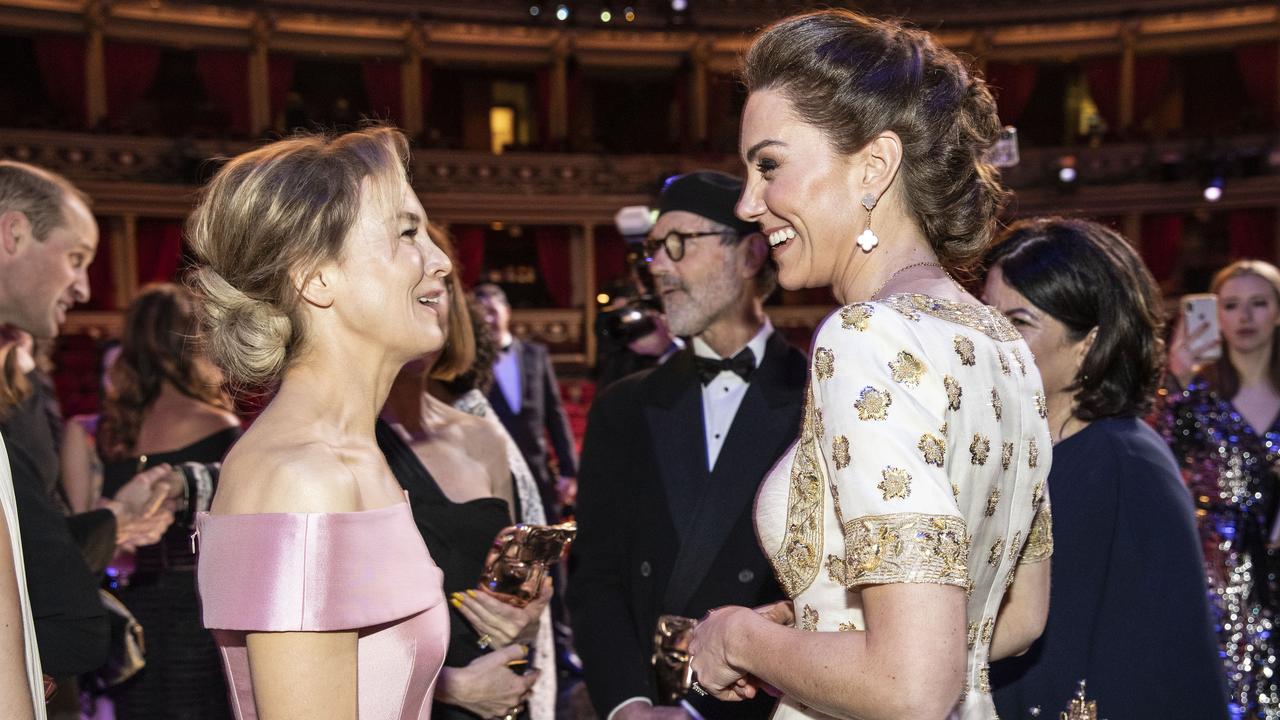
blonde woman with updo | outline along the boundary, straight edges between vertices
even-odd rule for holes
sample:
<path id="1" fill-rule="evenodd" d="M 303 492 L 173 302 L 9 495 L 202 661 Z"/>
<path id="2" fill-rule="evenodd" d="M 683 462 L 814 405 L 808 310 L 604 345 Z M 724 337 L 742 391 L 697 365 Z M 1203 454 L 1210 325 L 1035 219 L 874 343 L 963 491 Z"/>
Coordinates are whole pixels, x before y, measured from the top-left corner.
<path id="1" fill-rule="evenodd" d="M 230 160 L 212 179 L 188 224 L 188 235 L 199 262 L 191 282 L 202 303 L 208 352 L 234 382 L 277 386 L 273 400 L 226 457 L 210 513 L 197 518 L 198 579 L 205 620 L 220 647 L 237 717 L 416 720 L 430 717 L 432 691 L 449 641 L 449 622 L 438 569 L 419 534 L 404 495 L 375 443 L 374 426 L 394 379 L 407 361 L 441 350 L 446 320 L 437 308 L 452 265 L 426 234 L 426 215 L 407 180 L 408 143 L 396 129 L 378 128 L 331 137 L 306 135 L 277 142 Z"/>
<path id="2" fill-rule="evenodd" d="M 788 289 L 829 286 L 843 306 L 816 329 L 801 435 L 761 484 L 756 504 L 756 533 L 792 603 L 758 612 L 739 606 L 714 610 L 698 625 L 690 646 L 696 689 L 729 701 L 769 689 L 782 695 L 773 720 L 848 718 L 876 719 L 995 718 L 987 662 L 1025 650 L 1043 629 L 1048 609 L 1050 534 L 1045 484 L 1051 450 L 1041 379 L 1024 339 L 1002 314 L 973 298 L 949 276 L 979 258 L 990 241 L 1005 194 L 995 169 L 983 159 L 1000 131 L 994 101 L 982 80 L 926 33 L 839 9 L 786 18 L 763 31 L 746 54 L 747 99 L 739 142 L 748 177 L 736 213 L 762 226 L 779 267 L 779 282 Z"/>

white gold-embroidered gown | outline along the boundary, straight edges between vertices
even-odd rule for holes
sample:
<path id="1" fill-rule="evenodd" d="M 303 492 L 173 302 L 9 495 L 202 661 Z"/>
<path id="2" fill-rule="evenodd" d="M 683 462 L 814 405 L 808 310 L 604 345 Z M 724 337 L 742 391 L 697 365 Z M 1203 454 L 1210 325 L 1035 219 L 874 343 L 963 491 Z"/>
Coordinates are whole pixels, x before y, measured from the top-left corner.
<path id="1" fill-rule="evenodd" d="M 913 294 L 900 294 L 879 301 L 849 305 L 825 319 L 816 332 L 801 436 L 767 476 L 756 501 L 756 529 L 784 589 L 794 601 L 798 628 L 821 632 L 866 630 L 860 591 L 864 586 L 891 583 L 938 583 L 966 587 L 968 647 L 965 692 L 950 717 L 971 720 L 995 718 L 986 665 L 997 612 L 1019 564 L 1045 560 L 1052 554 L 1051 523 L 1046 485 L 1051 449 L 1042 384 L 1030 351 L 1014 327 L 995 309 Z M 831 717 L 784 696 L 773 716 L 777 720 Z"/>

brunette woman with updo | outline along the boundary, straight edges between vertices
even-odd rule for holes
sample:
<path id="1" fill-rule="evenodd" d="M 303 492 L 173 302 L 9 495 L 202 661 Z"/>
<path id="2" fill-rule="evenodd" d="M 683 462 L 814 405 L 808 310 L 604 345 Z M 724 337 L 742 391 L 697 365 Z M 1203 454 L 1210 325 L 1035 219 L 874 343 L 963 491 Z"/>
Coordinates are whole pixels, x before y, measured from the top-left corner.
<path id="1" fill-rule="evenodd" d="M 190 541 L 192 509 L 207 508 L 215 483 L 207 464 L 219 462 L 239 435 L 239 423 L 222 388 L 222 376 L 201 351 L 194 302 L 188 291 L 171 283 L 144 288 L 126 310 L 121 355 L 111 370 L 111 388 L 102 409 L 95 443 L 103 460 L 103 496 L 112 498 L 138 471 L 161 464 L 195 463 L 206 482 L 196 481 L 181 490 L 186 505 L 158 543 L 136 548 L 133 569 L 114 592 L 145 628 L 147 666 L 112 692 L 116 715 L 123 720 L 170 717 L 219 719 L 231 717 L 217 650 L 209 632 L 201 625 L 194 576 L 196 559 Z"/>
<path id="2" fill-rule="evenodd" d="M 765 478 L 756 501 L 756 532 L 792 605 L 716 609 L 699 623 L 690 646 L 697 690 L 725 700 L 752 697 L 766 688 L 782 696 L 773 718 L 994 718 L 987 661 L 1024 651 L 1041 632 L 1048 608 L 1050 538 L 1046 480 L 1051 450 L 1040 377 L 1024 340 L 1003 315 L 972 297 L 950 275 L 979 258 L 992 237 L 1006 192 L 985 156 L 1001 129 L 994 101 L 983 81 L 927 33 L 840 9 L 788 17 L 761 32 L 746 57 L 747 100 L 739 143 L 748 178 L 736 212 L 765 229 L 784 288 L 830 287 L 843 306 L 819 324 L 813 343 L 810 390 L 799 439 Z"/>
<path id="3" fill-rule="evenodd" d="M 213 178 L 188 223 L 188 236 L 199 262 L 191 281 L 202 303 L 206 347 L 234 383 L 275 387 L 274 397 L 226 458 L 211 513 L 198 516 L 199 586 L 205 621 L 221 648 L 237 717 L 414 720 L 430 718 L 432 694 L 450 634 L 440 571 L 429 555 L 402 490 L 387 465 L 375 438 L 375 423 L 394 380 L 406 362 L 441 349 L 446 320 L 439 306 L 452 265 L 426 235 L 427 214 L 408 183 L 408 143 L 400 131 L 375 128 L 336 136 L 302 135 L 273 143 L 230 160 Z"/>

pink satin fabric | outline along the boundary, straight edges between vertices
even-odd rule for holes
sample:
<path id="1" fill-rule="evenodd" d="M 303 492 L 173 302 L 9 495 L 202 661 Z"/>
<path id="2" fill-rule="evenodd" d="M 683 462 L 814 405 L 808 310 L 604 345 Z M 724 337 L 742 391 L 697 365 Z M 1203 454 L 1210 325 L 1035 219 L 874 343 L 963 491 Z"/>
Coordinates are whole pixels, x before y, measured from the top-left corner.
<path id="1" fill-rule="evenodd" d="M 424 720 L 429 717 L 434 683 L 446 653 L 450 624 L 442 590 L 442 574 L 429 555 L 406 503 L 374 510 L 342 513 L 272 513 L 245 515 L 199 515 L 196 520 L 199 543 L 198 580 L 205 626 L 211 629 L 222 652 L 237 720 L 257 720 L 245 641 L 247 632 L 322 631 L 358 630 L 358 689 L 361 720 Z"/>

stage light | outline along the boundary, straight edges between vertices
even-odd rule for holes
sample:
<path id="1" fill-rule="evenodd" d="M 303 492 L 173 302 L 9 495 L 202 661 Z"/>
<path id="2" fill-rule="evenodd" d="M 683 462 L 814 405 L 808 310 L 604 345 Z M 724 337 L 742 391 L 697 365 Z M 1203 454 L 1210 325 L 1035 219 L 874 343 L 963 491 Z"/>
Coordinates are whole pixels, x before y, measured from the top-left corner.
<path id="1" fill-rule="evenodd" d="M 1078 178 L 1077 163 L 1077 158 L 1073 155 L 1063 155 L 1058 160 L 1058 164 L 1057 177 L 1060 189 L 1065 191 L 1070 190 L 1074 190 L 1076 182 Z"/>
<path id="2" fill-rule="evenodd" d="M 599 293 L 596 297 L 597 303 L 601 305 L 607 305 L 611 301 L 611 297 L 606 293 Z"/>
<path id="3" fill-rule="evenodd" d="M 635 21 L 636 17 L 636 13 L 633 7 L 626 7 L 624 11 L 624 19 L 629 23 Z"/>
<path id="4" fill-rule="evenodd" d="M 683 12 L 687 10 L 688 6 L 688 0 L 671 0 L 671 7 L 673 11 L 678 12 Z"/>
<path id="5" fill-rule="evenodd" d="M 601 22 L 605 23 L 609 23 L 612 19 L 612 13 L 607 9 L 601 11 L 600 16 Z"/>
<path id="6" fill-rule="evenodd" d="M 559 5 L 556 10 L 555 15 L 558 21 L 566 21 L 570 15 L 570 9 L 565 5 Z"/>
<path id="7" fill-rule="evenodd" d="M 1221 177 L 1213 177 L 1203 191 L 1203 196 L 1205 200 L 1212 203 L 1220 200 L 1223 194 L 1224 182 Z"/>
<path id="8" fill-rule="evenodd" d="M 1059 169 L 1058 176 L 1060 182 L 1065 183 L 1073 183 L 1077 178 L 1077 173 L 1074 167 L 1063 167 Z"/>
<path id="9" fill-rule="evenodd" d="M 533 17 L 538 17 L 541 12 L 540 6 L 536 5 L 532 5 L 529 9 L 529 14 Z"/>

